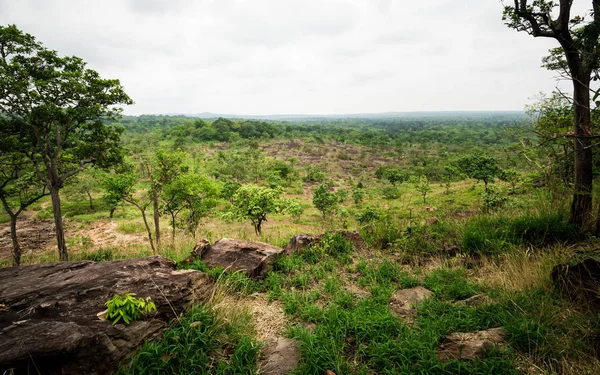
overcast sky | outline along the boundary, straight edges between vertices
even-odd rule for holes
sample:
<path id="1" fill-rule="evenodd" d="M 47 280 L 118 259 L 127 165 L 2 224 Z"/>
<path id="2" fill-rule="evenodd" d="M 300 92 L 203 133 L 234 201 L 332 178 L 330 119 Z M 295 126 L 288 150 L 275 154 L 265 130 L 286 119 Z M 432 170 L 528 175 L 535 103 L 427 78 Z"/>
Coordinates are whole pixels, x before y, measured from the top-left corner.
<path id="1" fill-rule="evenodd" d="M 541 92 L 551 92 L 556 83 L 555 74 L 540 67 L 542 57 L 555 42 L 548 39 L 537 39 L 507 28 L 501 20 L 502 6 L 499 0 L 432 0 L 424 1 L 390 0 L 87 0 L 0 0 L 0 25 L 14 24 L 60 54 L 80 56 L 104 77 L 119 79 L 136 104 L 125 109 L 127 114 L 214 112 L 232 114 L 331 114 L 400 111 L 485 110 L 521 110 Z"/>

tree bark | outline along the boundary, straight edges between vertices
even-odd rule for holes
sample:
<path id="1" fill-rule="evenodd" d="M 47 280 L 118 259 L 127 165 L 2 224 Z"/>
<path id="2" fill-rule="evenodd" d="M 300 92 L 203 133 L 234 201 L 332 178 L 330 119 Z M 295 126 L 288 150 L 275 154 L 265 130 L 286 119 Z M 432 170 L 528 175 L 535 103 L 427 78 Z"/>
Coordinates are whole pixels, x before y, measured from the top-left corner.
<path id="1" fill-rule="evenodd" d="M 50 185 L 49 187 L 52 203 L 54 220 L 55 226 L 55 230 L 60 261 L 68 261 L 68 255 L 64 233 L 64 229 L 61 211 L 61 205 L 59 191 L 56 187 Z"/>
<path id="2" fill-rule="evenodd" d="M 589 74 L 579 74 L 573 78 L 574 92 L 574 128 L 575 132 L 574 147 L 574 167 L 575 171 L 574 194 L 570 212 L 570 222 L 580 228 L 583 227 L 590 217 L 592 206 L 592 198 L 593 170 L 591 140 L 591 120 L 589 104 L 590 102 L 589 85 L 590 81 Z"/>
<path id="3" fill-rule="evenodd" d="M 90 210 L 94 211 L 93 199 L 91 194 L 90 191 L 86 191 L 87 194 L 89 199 L 90 209 Z"/>
<path id="4" fill-rule="evenodd" d="M 17 225 L 17 215 L 10 215 L 10 222 L 11 238 L 13 246 L 13 266 L 19 266 L 20 264 L 22 251 L 18 242 L 16 227 Z"/>
<path id="5" fill-rule="evenodd" d="M 160 226 L 159 203 L 158 190 L 157 192 L 158 187 L 156 186 L 156 182 L 154 182 L 151 175 L 151 187 L 152 191 L 153 209 L 153 216 L 155 227 L 155 236 L 157 248 L 160 250 L 161 246 Z"/>

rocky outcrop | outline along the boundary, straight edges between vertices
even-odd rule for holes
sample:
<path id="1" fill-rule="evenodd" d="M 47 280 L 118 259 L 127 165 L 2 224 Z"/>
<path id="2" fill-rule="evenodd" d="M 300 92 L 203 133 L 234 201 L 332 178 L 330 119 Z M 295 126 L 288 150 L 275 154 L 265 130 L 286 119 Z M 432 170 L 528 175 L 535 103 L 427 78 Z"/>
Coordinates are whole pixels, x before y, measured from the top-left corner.
<path id="1" fill-rule="evenodd" d="M 493 328 L 488 330 L 465 333 L 453 333 L 447 336 L 442 344 L 438 348 L 438 356 L 441 361 L 484 358 L 487 351 L 500 344 L 505 340 L 505 333 L 503 328 Z"/>
<path id="2" fill-rule="evenodd" d="M 394 293 L 389 304 L 390 310 L 395 314 L 401 317 L 407 317 L 415 313 L 414 307 L 429 297 L 433 296 L 433 292 L 421 286 L 419 286 L 412 288 L 399 290 Z"/>
<path id="3" fill-rule="evenodd" d="M 313 235 L 311 234 L 299 234 L 293 236 L 288 244 L 284 248 L 287 255 L 289 255 L 303 250 L 307 248 L 320 243 L 325 234 Z M 357 249 L 362 249 L 366 248 L 366 243 L 358 231 L 333 231 L 331 232 L 327 232 L 326 234 L 340 234 Z"/>
<path id="4" fill-rule="evenodd" d="M 297 341 L 296 340 L 283 337 L 273 337 L 266 345 L 263 351 L 263 356 L 261 363 L 260 373 L 264 375 L 286 375 L 292 372 L 297 367 L 300 358 L 300 354 Z"/>
<path id="5" fill-rule="evenodd" d="M 200 259 L 209 267 L 222 267 L 229 272 L 241 271 L 252 277 L 261 277 L 270 270 L 273 263 L 282 253 L 284 249 L 262 242 L 256 242 L 244 241 L 227 238 L 224 238 L 210 245 L 207 240 L 203 240 L 196 245 L 191 255 L 182 263 L 187 264 L 193 263 L 195 259 Z"/>
<path id="6" fill-rule="evenodd" d="M 600 312 L 600 258 L 589 258 L 575 265 L 563 264 L 558 265 L 552 270 L 551 277 L 554 283 L 564 296 L 571 299 L 580 301 L 591 304 L 589 305 Z"/>
<path id="7" fill-rule="evenodd" d="M 207 299 L 212 290 L 212 283 L 206 275 L 197 271 L 177 271 L 173 261 L 155 255 L 155 257 L 98 263 L 90 261 L 65 262 L 0 269 L 0 373 L 12 369 L 17 373 L 68 374 L 113 374 L 119 363 L 132 354 L 138 346 L 162 333 L 169 321 L 183 312 L 192 302 Z M 156 312 L 127 326 L 99 319 L 98 314 L 106 309 L 105 303 L 116 294 L 125 292 L 135 293 L 140 297 L 150 297 L 157 307 Z"/>

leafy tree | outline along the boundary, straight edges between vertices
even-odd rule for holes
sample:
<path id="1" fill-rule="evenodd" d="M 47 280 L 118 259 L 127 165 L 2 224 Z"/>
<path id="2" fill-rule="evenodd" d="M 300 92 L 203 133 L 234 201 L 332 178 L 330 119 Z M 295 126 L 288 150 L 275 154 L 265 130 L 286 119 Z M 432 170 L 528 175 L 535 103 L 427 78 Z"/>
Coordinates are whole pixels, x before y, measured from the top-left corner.
<path id="1" fill-rule="evenodd" d="M 233 198 L 233 197 L 237 191 L 242 185 L 238 182 L 231 180 L 226 180 L 223 185 L 221 192 L 221 198 L 225 199 L 231 202 L 232 202 Z"/>
<path id="2" fill-rule="evenodd" d="M 337 209 L 339 201 L 338 196 L 330 190 L 326 184 L 320 184 L 315 190 L 313 194 L 313 204 L 322 214 L 323 219 L 325 220 L 326 216 L 330 215 Z"/>
<path id="3" fill-rule="evenodd" d="M 0 26 L 0 112 L 28 133 L 27 142 L 20 145 L 21 151 L 31 159 L 35 166 L 38 178 L 44 182 L 51 196 L 59 255 L 62 261 L 68 260 L 61 209 L 60 191 L 67 179 L 82 171 L 90 164 L 106 166 L 119 161 L 121 156 L 119 142 L 122 129 L 108 124 L 105 120 L 114 120 L 120 116 L 122 109 L 114 105 L 133 103 L 127 95 L 118 80 L 102 79 L 96 71 L 87 68 L 83 60 L 74 56 L 60 57 L 57 52 L 47 49 L 32 36 L 21 31 L 14 24 L 6 27 Z"/>
<path id="4" fill-rule="evenodd" d="M 517 185 L 522 179 L 520 172 L 514 169 L 509 169 L 504 171 L 504 173 L 500 176 L 502 180 L 507 182 L 510 184 L 511 188 L 511 193 L 514 193 Z"/>
<path id="5" fill-rule="evenodd" d="M 151 229 L 147 219 L 146 210 L 153 201 L 150 199 L 144 199 L 144 193 L 141 193 L 142 197 L 136 196 L 134 187 L 137 179 L 131 168 L 122 168 L 124 169 L 117 174 L 108 174 L 104 180 L 105 194 L 105 199 L 115 207 L 122 201 L 129 203 L 136 207 L 142 215 L 143 220 L 147 233 L 150 245 L 154 253 L 156 253 L 156 248 Z"/>
<path id="6" fill-rule="evenodd" d="M 352 198 L 355 204 L 357 205 L 361 203 L 363 201 L 364 197 L 364 191 L 363 189 L 358 187 L 359 186 L 356 186 L 352 188 Z"/>
<path id="7" fill-rule="evenodd" d="M 172 236 L 174 242 L 177 215 L 183 210 L 187 210 L 188 214 L 186 218 L 183 222 L 184 230 L 195 237 L 195 233 L 201 219 L 205 216 L 208 211 L 216 206 L 219 191 L 217 183 L 213 180 L 201 174 L 189 173 L 185 173 L 168 182 L 163 188 L 162 194 L 163 210 L 169 214 L 171 218 Z"/>
<path id="8" fill-rule="evenodd" d="M 427 177 L 423 175 L 421 175 L 415 184 L 415 188 L 423 198 L 423 202 L 426 203 L 426 198 L 428 194 L 432 191 L 429 181 Z"/>
<path id="9" fill-rule="evenodd" d="M 32 163 L 22 154 L 8 151 L 7 145 L 9 139 L 0 140 L 0 158 L 0 200 L 4 208 L 10 219 L 10 231 L 13 248 L 13 266 L 19 266 L 22 252 L 17 236 L 17 221 L 20 214 L 28 207 L 43 197 L 49 194 L 45 186 L 35 175 Z"/>
<path id="10" fill-rule="evenodd" d="M 396 186 L 396 184 L 404 182 L 408 180 L 408 175 L 401 170 L 400 168 L 391 166 L 379 166 L 375 173 L 376 178 L 380 179 L 385 179 L 394 186 Z"/>
<path id="11" fill-rule="evenodd" d="M 475 155 L 469 155 L 461 158 L 457 161 L 457 165 L 460 171 L 469 177 L 484 182 L 486 192 L 487 191 L 489 183 L 493 181 L 496 177 L 502 176 L 502 170 L 499 166 L 495 157 L 483 154 L 479 154 Z"/>
<path id="12" fill-rule="evenodd" d="M 262 224 L 267 220 L 267 216 L 271 214 L 283 212 L 285 207 L 285 201 L 282 197 L 283 190 L 280 188 L 275 189 L 249 184 L 238 189 L 233 198 L 232 206 L 229 213 L 232 217 L 238 220 L 250 220 L 254 228 L 256 235 L 260 236 L 262 232 Z"/>
<path id="13" fill-rule="evenodd" d="M 513 5 L 505 6 L 503 18 L 508 27 L 525 32 L 535 37 L 553 38 L 560 46 L 550 50 L 550 54 L 543 61 L 546 68 L 560 72 L 571 79 L 573 87 L 573 133 L 571 137 L 575 139 L 574 146 L 574 161 L 575 177 L 574 192 L 570 215 L 570 222 L 581 227 L 590 214 L 592 205 L 593 166 L 592 161 L 592 140 L 595 136 L 591 116 L 591 91 L 590 83 L 592 79 L 597 79 L 600 66 L 600 0 L 591 0 L 591 16 L 587 19 L 579 15 L 575 16 L 571 15 L 572 0 L 549 1 L 545 0 L 515 0 Z M 560 12 L 555 16 L 552 11 L 556 6 Z M 598 93 L 595 94 L 594 101 L 598 98 Z"/>

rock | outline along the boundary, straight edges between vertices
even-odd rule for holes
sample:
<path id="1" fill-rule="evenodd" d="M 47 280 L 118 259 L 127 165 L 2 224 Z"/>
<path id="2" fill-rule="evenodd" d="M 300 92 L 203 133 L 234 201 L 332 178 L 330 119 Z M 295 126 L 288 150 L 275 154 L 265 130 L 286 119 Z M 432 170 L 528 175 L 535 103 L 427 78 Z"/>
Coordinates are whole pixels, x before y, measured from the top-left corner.
<path id="1" fill-rule="evenodd" d="M 490 297 L 482 295 L 475 295 L 473 296 L 463 300 L 456 301 L 452 304 L 458 305 L 477 306 L 487 305 L 492 303 L 493 301 Z"/>
<path id="2" fill-rule="evenodd" d="M 222 267 L 229 272 L 241 271 L 252 277 L 262 277 L 271 268 L 272 264 L 283 251 L 281 248 L 262 242 L 256 242 L 244 241 L 227 238 L 224 238 L 210 245 L 206 239 L 197 244 L 189 257 L 181 263 L 190 264 L 196 259 L 201 259 L 208 267 Z"/>
<path id="3" fill-rule="evenodd" d="M 300 357 L 298 346 L 298 342 L 296 340 L 283 337 L 274 337 L 266 345 L 263 351 L 263 357 L 261 361 L 261 374 L 266 375 L 286 375 L 292 372 L 298 365 Z"/>
<path id="4" fill-rule="evenodd" d="M 447 336 L 442 344 L 438 348 L 438 358 L 442 361 L 468 359 L 484 358 L 488 350 L 502 343 L 505 337 L 505 333 L 503 328 L 493 328 L 489 330 L 466 333 L 453 333 Z"/>
<path id="5" fill-rule="evenodd" d="M 415 311 L 413 307 L 433 295 L 433 292 L 421 286 L 418 286 L 413 288 L 399 290 L 394 293 L 389 304 L 391 311 L 401 317 L 406 317 L 413 314 Z"/>
<path id="6" fill-rule="evenodd" d="M 439 220 L 436 216 L 425 219 L 421 222 L 422 225 L 426 225 L 429 226 L 437 224 L 439 221 Z"/>
<path id="7" fill-rule="evenodd" d="M 307 234 L 298 234 L 300 235 L 295 235 L 291 238 L 289 243 L 284 248 L 287 255 L 289 255 L 303 250 L 309 247 L 320 243 L 324 234 L 317 235 Z M 366 243 L 358 231 L 330 231 L 325 234 L 340 234 L 349 242 L 353 244 L 355 248 L 360 249 L 366 248 Z"/>
<path id="8" fill-rule="evenodd" d="M 454 212 L 454 216 L 459 217 L 464 217 L 462 218 L 474 216 L 476 212 L 475 210 L 455 210 Z"/>
<path id="9" fill-rule="evenodd" d="M 552 270 L 551 277 L 556 287 L 567 297 L 573 300 L 583 301 L 590 304 L 596 310 L 600 311 L 600 258 L 589 258 L 575 265 L 563 264 L 558 265 Z"/>
<path id="10" fill-rule="evenodd" d="M 130 356 L 140 345 L 162 333 L 169 321 L 184 311 L 192 301 L 207 299 L 212 289 L 212 283 L 206 275 L 197 271 L 176 271 L 174 262 L 161 257 L 155 257 L 98 263 L 90 261 L 65 262 L 0 269 L 0 305 L 7 307 L 0 311 L 0 373 L 14 369 L 16 373 L 26 373 L 36 368 L 47 374 L 111 374 L 115 372 L 118 364 Z M 127 326 L 99 319 L 99 315 L 106 309 L 105 303 L 116 293 L 134 292 L 140 297 L 150 297 L 157 307 L 156 312 Z"/>

